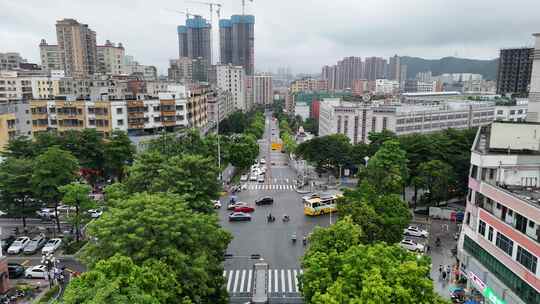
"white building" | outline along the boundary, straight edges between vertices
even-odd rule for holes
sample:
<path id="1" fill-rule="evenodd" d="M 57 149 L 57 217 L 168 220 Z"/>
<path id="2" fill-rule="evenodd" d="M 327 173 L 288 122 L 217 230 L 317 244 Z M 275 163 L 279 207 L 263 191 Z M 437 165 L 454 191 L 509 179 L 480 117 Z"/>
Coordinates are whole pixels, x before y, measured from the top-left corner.
<path id="1" fill-rule="evenodd" d="M 309 105 L 305 102 L 297 102 L 295 105 L 295 111 L 294 115 L 297 116 L 301 116 L 304 121 L 310 117 L 310 109 Z"/>
<path id="2" fill-rule="evenodd" d="M 495 119 L 498 121 L 511 121 L 518 122 L 525 121 L 527 117 L 528 103 L 528 99 L 523 99 L 517 101 L 515 105 L 497 105 L 495 108 Z"/>
<path id="3" fill-rule="evenodd" d="M 217 87 L 222 90 L 227 91 L 231 93 L 235 109 L 243 111 L 247 111 L 249 108 L 246 102 L 246 79 L 244 71 L 242 66 L 234 66 L 230 64 L 227 65 L 223 64 L 219 64 L 215 66 L 216 70 L 216 77 Z"/>
<path id="4" fill-rule="evenodd" d="M 29 99 L 33 97 L 32 87 L 32 83 L 30 79 L 25 77 L 26 78 L 19 77 L 17 71 L 0 71 L 0 103 L 4 103 L 10 100 L 14 100 Z"/>
<path id="5" fill-rule="evenodd" d="M 116 45 L 107 40 L 105 45 L 97 45 L 97 69 L 99 73 L 115 75 L 123 75 L 127 73 L 124 66 L 125 61 L 124 56 L 125 56 L 125 52 L 124 48 L 121 43 Z"/>
<path id="6" fill-rule="evenodd" d="M 155 66 L 143 65 L 138 62 L 134 60 L 134 56 L 126 55 L 124 57 L 124 62 L 125 74 L 130 75 L 136 73 L 142 75 L 144 78 L 144 80 L 157 80 L 157 69 Z"/>
<path id="7" fill-rule="evenodd" d="M 399 81 L 395 80 L 381 79 L 377 79 L 375 82 L 375 94 L 380 95 L 391 95 L 399 93 L 399 88 L 400 86 Z"/>
<path id="8" fill-rule="evenodd" d="M 254 77 L 254 103 L 262 105 L 268 105 L 272 104 L 273 100 L 272 74 L 256 74 Z"/>
<path id="9" fill-rule="evenodd" d="M 19 69 L 21 63 L 26 63 L 26 60 L 21 57 L 19 53 L 13 52 L 9 52 L 7 53 L 0 53 L 0 70 L 10 70 Z"/>
<path id="10" fill-rule="evenodd" d="M 336 99 L 325 99 L 320 103 L 319 124 L 319 135 L 322 136 L 340 133 L 349 137 L 352 143 L 367 142 L 367 135 L 371 132 L 380 132 L 385 129 L 400 135 L 415 133 L 427 133 L 452 128 L 458 129 L 474 127 L 491 123 L 494 119 L 494 103 L 487 101 L 450 101 L 437 103 L 411 104 L 404 104 L 398 103 L 389 105 L 381 104 L 380 105 L 356 102 L 347 102 Z"/>

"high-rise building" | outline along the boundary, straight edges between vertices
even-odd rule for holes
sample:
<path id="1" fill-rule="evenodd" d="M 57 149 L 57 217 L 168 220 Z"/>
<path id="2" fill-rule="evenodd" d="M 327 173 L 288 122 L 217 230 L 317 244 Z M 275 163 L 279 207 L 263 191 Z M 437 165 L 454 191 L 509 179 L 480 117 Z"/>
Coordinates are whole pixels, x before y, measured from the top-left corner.
<path id="1" fill-rule="evenodd" d="M 407 65 L 400 65 L 400 88 L 404 88 L 406 80 L 407 80 Z"/>
<path id="2" fill-rule="evenodd" d="M 532 35 L 535 37 L 535 47 L 533 51 L 533 61 L 530 76 L 529 104 L 529 108 L 528 113 L 527 120 L 533 122 L 540 122 L 540 33 Z"/>
<path id="3" fill-rule="evenodd" d="M 245 70 L 246 75 L 250 76 L 254 74 L 254 29 L 255 17 L 252 15 L 233 15 L 230 20 L 226 19 L 222 19 L 219 23 L 220 27 L 220 46 L 221 64 L 226 64 L 230 63 L 236 66 L 242 66 Z"/>
<path id="4" fill-rule="evenodd" d="M 196 15 L 191 18 L 187 18 L 185 26 L 179 26 L 177 27 L 179 42 L 179 57 L 198 58 L 203 58 L 208 64 L 211 64 L 211 24 L 203 17 Z"/>
<path id="5" fill-rule="evenodd" d="M 18 69 L 21 67 L 21 63 L 26 63 L 26 60 L 21 57 L 19 53 L 13 52 L 10 52 L 6 53 L 0 53 L 0 70 L 9 70 Z"/>
<path id="6" fill-rule="evenodd" d="M 362 75 L 363 71 L 362 61 L 360 57 L 354 57 L 346 57 L 339 61 L 337 65 L 337 87 L 340 89 L 348 89 L 352 88 L 353 80 L 362 79 Z"/>
<path id="7" fill-rule="evenodd" d="M 501 49 L 498 65 L 497 84 L 497 94 L 517 94 L 521 96 L 527 96 L 529 89 L 529 85 L 531 78 L 531 72 L 534 54 L 534 48 L 517 48 L 515 49 Z"/>
<path id="8" fill-rule="evenodd" d="M 292 82 L 289 88 L 290 93 L 295 93 L 305 91 L 303 92 L 310 91 L 308 92 L 317 91 L 328 91 L 328 81 L 326 80 L 321 80 L 309 78 L 305 78 L 303 79 L 299 79 Z"/>
<path id="9" fill-rule="evenodd" d="M 272 75 L 264 73 L 260 74 L 256 74 L 254 77 L 254 103 L 267 106 L 272 104 L 273 98 Z"/>
<path id="10" fill-rule="evenodd" d="M 432 72 L 430 71 L 423 71 L 425 72 L 421 72 L 417 73 L 416 78 L 416 80 L 423 82 L 430 82 L 433 80 L 432 77 Z"/>
<path id="11" fill-rule="evenodd" d="M 44 38 L 42 39 L 40 45 L 39 44 L 40 49 L 40 53 L 41 63 L 42 69 L 47 70 L 61 70 L 62 68 L 60 51 L 58 45 L 49 45 Z"/>
<path id="12" fill-rule="evenodd" d="M 65 71 L 65 76 L 80 77 L 85 77 L 94 74 L 97 69 L 97 59 L 96 32 L 90 29 L 87 24 L 82 24 L 73 19 L 63 19 L 56 22 L 56 29 L 61 69 Z"/>
<path id="13" fill-rule="evenodd" d="M 540 258 L 540 150 L 538 144 L 538 136 L 540 129 L 538 123 L 523 123 L 496 122 L 479 128 L 471 150 L 470 165 L 465 214 L 458 245 L 459 273 L 468 280 L 466 288 L 484 296 L 486 303 L 496 303 L 519 304 L 540 303 L 540 268 L 537 263 Z"/>
<path id="14" fill-rule="evenodd" d="M 245 111 L 248 110 L 248 106 L 246 102 L 246 76 L 243 67 L 239 66 L 234 66 L 230 64 L 219 64 L 212 67 L 212 74 L 215 74 L 210 79 L 215 79 L 217 88 L 221 90 L 230 92 L 232 96 L 234 107 L 237 110 Z"/>
<path id="15" fill-rule="evenodd" d="M 188 83 L 192 81 L 193 71 L 193 66 L 192 59 L 185 57 L 181 57 L 178 59 L 170 60 L 169 64 L 168 73 L 168 80 L 181 83 Z"/>
<path id="16" fill-rule="evenodd" d="M 401 69 L 400 58 L 398 55 L 394 55 L 394 56 L 389 58 L 388 73 L 388 79 L 391 80 L 395 80 L 400 81 L 401 73 Z"/>
<path id="17" fill-rule="evenodd" d="M 105 44 L 97 46 L 97 54 L 98 72 L 103 74 L 120 75 L 126 74 L 124 63 L 125 50 L 122 43 L 115 44 L 108 40 L 107 40 Z"/>
<path id="18" fill-rule="evenodd" d="M 385 59 L 378 57 L 367 57 L 366 59 L 365 57 L 364 70 L 364 78 L 368 80 L 374 80 L 378 79 L 385 78 L 385 72 L 387 69 L 386 67 L 387 63 Z"/>
<path id="19" fill-rule="evenodd" d="M 321 78 L 327 81 L 328 85 L 328 90 L 335 90 L 337 89 L 336 80 L 336 76 L 337 68 L 335 65 L 329 66 L 327 65 L 322 68 Z"/>

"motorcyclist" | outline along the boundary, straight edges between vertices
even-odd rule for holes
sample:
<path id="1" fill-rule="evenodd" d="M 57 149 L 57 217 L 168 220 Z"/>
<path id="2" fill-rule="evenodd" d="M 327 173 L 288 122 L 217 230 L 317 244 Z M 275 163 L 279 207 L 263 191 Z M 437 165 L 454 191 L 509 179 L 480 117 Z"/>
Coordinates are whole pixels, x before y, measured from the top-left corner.
<path id="1" fill-rule="evenodd" d="M 288 215 L 286 214 L 283 215 L 283 220 L 284 222 L 288 222 L 290 219 Z"/>

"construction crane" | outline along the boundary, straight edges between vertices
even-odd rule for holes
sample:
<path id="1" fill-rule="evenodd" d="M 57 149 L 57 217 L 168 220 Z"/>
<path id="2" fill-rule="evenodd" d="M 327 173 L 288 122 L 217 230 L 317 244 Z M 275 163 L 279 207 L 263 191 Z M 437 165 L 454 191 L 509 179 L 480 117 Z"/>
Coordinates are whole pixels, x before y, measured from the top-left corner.
<path id="1" fill-rule="evenodd" d="M 186 17 L 186 19 L 188 19 L 192 16 L 194 16 L 194 14 L 189 13 L 189 9 L 186 9 L 185 12 L 183 11 L 171 9 L 167 9 L 165 10 L 173 12 L 187 16 Z"/>
<path id="2" fill-rule="evenodd" d="M 242 15 L 245 15 L 245 7 L 246 3 L 245 5 L 245 0 L 242 0 Z M 251 2 L 253 2 L 253 0 L 248 0 Z"/>
<path id="3" fill-rule="evenodd" d="M 222 5 L 221 3 L 213 2 L 195 1 L 185 1 L 189 3 L 194 3 L 199 4 L 208 5 L 210 10 L 210 22 L 212 25 L 213 17 L 213 11 L 215 5 L 217 7 L 216 12 L 219 20 L 220 16 L 220 13 Z"/>

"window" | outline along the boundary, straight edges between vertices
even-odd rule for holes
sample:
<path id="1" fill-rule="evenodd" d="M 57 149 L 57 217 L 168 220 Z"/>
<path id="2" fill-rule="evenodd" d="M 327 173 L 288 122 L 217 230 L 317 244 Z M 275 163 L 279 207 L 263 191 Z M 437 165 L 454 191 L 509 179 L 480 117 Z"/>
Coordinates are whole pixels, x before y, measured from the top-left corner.
<path id="1" fill-rule="evenodd" d="M 467 212 L 466 215 L 466 221 L 465 221 L 467 225 L 470 225 L 470 212 Z"/>
<path id="2" fill-rule="evenodd" d="M 123 109 L 121 108 L 117 108 L 116 111 L 117 114 L 122 114 L 123 113 Z"/>
<path id="3" fill-rule="evenodd" d="M 494 231 L 492 227 L 489 227 L 488 234 L 488 239 L 491 243 L 493 239 L 493 233 Z"/>
<path id="4" fill-rule="evenodd" d="M 531 220 L 530 219 L 528 223 L 529 227 L 530 228 L 534 228 L 535 226 L 535 222 Z"/>
<path id="5" fill-rule="evenodd" d="M 515 114 L 515 110 L 511 110 L 510 113 L 510 115 L 514 115 Z"/>
<path id="6" fill-rule="evenodd" d="M 496 204 L 496 209 L 501 209 L 501 204 L 499 203 Z"/>
<path id="7" fill-rule="evenodd" d="M 484 221 L 479 220 L 478 233 L 482 235 L 483 236 L 485 236 L 486 225 Z"/>
<path id="8" fill-rule="evenodd" d="M 495 175 L 496 169 L 489 169 L 489 179 L 493 180 Z"/>
<path id="9" fill-rule="evenodd" d="M 119 126 L 123 126 L 124 125 L 124 121 L 122 119 L 118 119 L 120 120 L 117 120 L 117 123 Z"/>
<path id="10" fill-rule="evenodd" d="M 469 175 L 473 178 L 477 179 L 478 166 L 474 165 L 473 164 L 471 171 L 471 175 Z"/>
<path id="11" fill-rule="evenodd" d="M 525 267 L 533 273 L 536 273 L 537 263 L 537 258 L 527 251 L 520 246 L 518 246 L 517 255 L 516 260 Z"/>
<path id="12" fill-rule="evenodd" d="M 513 250 L 513 241 L 508 238 L 499 232 L 497 232 L 496 242 L 496 246 L 498 247 L 510 256 L 512 256 Z"/>

